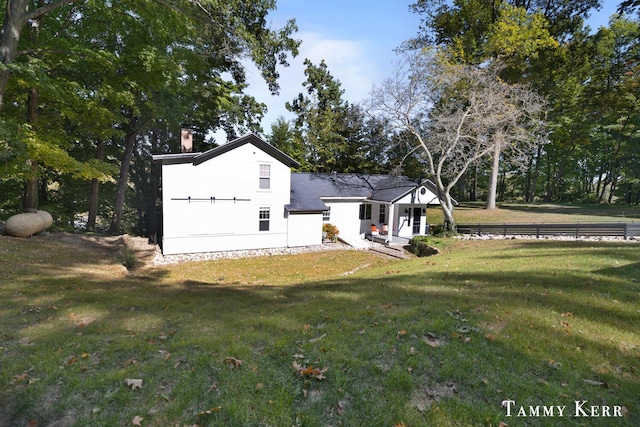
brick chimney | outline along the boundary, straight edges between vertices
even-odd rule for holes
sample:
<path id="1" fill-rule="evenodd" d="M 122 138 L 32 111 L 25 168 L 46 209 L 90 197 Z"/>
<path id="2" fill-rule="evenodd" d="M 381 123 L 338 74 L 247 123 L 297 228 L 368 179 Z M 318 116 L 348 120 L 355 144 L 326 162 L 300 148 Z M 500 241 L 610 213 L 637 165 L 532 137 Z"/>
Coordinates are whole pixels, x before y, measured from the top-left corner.
<path id="1" fill-rule="evenodd" d="M 193 151 L 193 133 L 191 129 L 181 129 L 181 152 L 184 153 L 188 153 Z"/>

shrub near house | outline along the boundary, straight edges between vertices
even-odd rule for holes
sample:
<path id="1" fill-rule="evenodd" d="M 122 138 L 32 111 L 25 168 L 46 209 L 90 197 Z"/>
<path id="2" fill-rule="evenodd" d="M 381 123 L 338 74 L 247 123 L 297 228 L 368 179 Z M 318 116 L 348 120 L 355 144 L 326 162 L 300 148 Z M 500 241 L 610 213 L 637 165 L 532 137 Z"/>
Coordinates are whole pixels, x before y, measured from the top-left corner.
<path id="1" fill-rule="evenodd" d="M 329 223 L 325 223 L 324 225 L 323 223 L 323 235 L 326 239 L 327 240 L 334 242 L 337 240 L 337 235 L 338 237 L 339 232 L 338 228 L 334 225 Z"/>
<path id="2" fill-rule="evenodd" d="M 430 256 L 439 254 L 439 250 L 435 247 L 430 245 L 433 241 L 432 237 L 426 236 L 415 236 L 410 240 L 409 245 L 410 251 L 414 254 L 419 257 Z"/>

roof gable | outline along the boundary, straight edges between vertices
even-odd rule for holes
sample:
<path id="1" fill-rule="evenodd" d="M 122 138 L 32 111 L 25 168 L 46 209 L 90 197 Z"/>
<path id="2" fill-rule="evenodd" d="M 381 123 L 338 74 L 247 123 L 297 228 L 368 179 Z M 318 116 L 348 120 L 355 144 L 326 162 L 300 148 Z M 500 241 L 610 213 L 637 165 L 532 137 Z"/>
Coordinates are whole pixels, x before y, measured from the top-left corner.
<path id="1" fill-rule="evenodd" d="M 164 164 L 193 163 L 193 165 L 198 165 L 210 159 L 214 158 L 246 144 L 251 144 L 274 158 L 289 167 L 298 167 L 299 163 L 283 152 L 265 141 L 253 133 L 251 133 L 244 136 L 204 152 L 156 155 L 153 156 L 153 160 L 162 162 Z"/>
<path id="2" fill-rule="evenodd" d="M 254 134 L 251 133 L 197 155 L 193 159 L 194 165 L 198 165 L 208 160 L 221 155 L 241 146 L 247 144 L 252 144 L 257 148 L 265 152 L 279 161 L 289 167 L 296 167 L 300 164 L 286 154 Z"/>

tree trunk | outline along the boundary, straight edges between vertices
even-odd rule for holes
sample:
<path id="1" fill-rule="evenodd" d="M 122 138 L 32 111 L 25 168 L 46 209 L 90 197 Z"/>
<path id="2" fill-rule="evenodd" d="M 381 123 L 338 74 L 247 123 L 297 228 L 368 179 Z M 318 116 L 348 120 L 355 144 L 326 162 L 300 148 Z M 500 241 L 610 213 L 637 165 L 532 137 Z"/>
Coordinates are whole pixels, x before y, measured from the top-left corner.
<path id="1" fill-rule="evenodd" d="M 7 0 L 6 5 L 3 22 L 2 31 L 0 34 L 0 61 L 5 66 L 11 64 L 14 60 L 18 51 L 18 44 L 21 32 L 28 20 L 28 14 L 27 9 L 30 3 L 30 0 Z M 3 66 L 0 70 L 0 111 L 4 102 L 4 93 L 11 74 L 10 70 Z"/>
<path id="2" fill-rule="evenodd" d="M 86 231 L 95 231 L 95 227 L 97 216 L 99 196 L 100 183 L 98 179 L 94 178 L 91 183 L 89 198 L 88 219 L 86 227 Z M 97 148 L 95 157 L 98 161 L 102 161 L 104 154 L 105 145 L 103 140 L 98 140 L 97 144 Z"/>
<path id="3" fill-rule="evenodd" d="M 32 11 L 28 8 L 33 5 L 31 0 L 7 0 L 4 4 L 6 4 L 0 36 L 0 63 L 5 66 L 11 64 L 16 58 L 18 51 L 18 45 L 21 32 L 28 21 L 40 18 L 47 13 L 65 5 L 75 2 L 80 0 L 60 0 L 55 2 L 51 1 L 46 4 L 40 0 L 36 8 Z M 4 103 L 4 96 L 7 84 L 10 78 L 11 72 L 5 67 L 0 67 L 0 112 Z"/>
<path id="4" fill-rule="evenodd" d="M 39 172 L 39 166 L 37 160 L 30 159 L 28 162 L 30 169 L 30 173 L 28 177 L 25 181 L 23 204 L 23 209 L 25 212 L 38 210 L 38 202 L 39 188 L 38 184 Z M 38 93 L 37 89 L 33 88 L 28 92 L 27 107 L 27 120 L 31 125 L 35 131 L 38 118 Z"/>
<path id="5" fill-rule="evenodd" d="M 538 179 L 540 174 L 540 165 L 542 161 L 542 144 L 538 144 L 535 156 L 529 169 L 530 174 L 530 182 L 528 183 L 529 187 L 526 196 L 526 202 L 534 202 L 536 196 Z"/>
<path id="6" fill-rule="evenodd" d="M 156 204 L 159 196 L 160 183 L 161 167 L 153 161 L 151 167 L 150 184 L 149 182 L 150 190 L 149 205 L 147 209 L 147 227 L 149 242 L 155 244 L 159 243 L 158 223 L 157 218 L 158 213 Z M 157 131 L 152 138 L 152 153 L 161 154 L 161 149 L 162 141 L 167 139 L 167 133 L 165 129 Z"/>
<path id="7" fill-rule="evenodd" d="M 500 158 L 501 150 L 503 142 L 504 137 L 501 132 L 497 132 L 494 136 L 494 146 L 493 159 L 488 189 L 486 209 L 491 210 L 496 208 L 496 195 L 498 183 L 498 179 Z"/>
<path id="8" fill-rule="evenodd" d="M 453 216 L 453 212 L 454 208 L 453 201 L 450 194 L 439 179 L 436 179 L 437 183 L 436 182 L 437 195 L 443 214 L 444 222 L 443 224 L 445 232 L 455 232 L 456 228 L 455 224 L 455 220 Z"/>
<path id="9" fill-rule="evenodd" d="M 125 147 L 121 163 L 115 202 L 114 209 L 109 231 L 113 234 L 121 234 L 121 224 L 128 182 L 128 178 L 131 160 L 136 141 L 137 131 L 135 128 L 137 118 L 132 112 L 125 139 Z"/>
<path id="10" fill-rule="evenodd" d="M 478 171 L 479 167 L 477 163 L 476 164 L 474 168 L 472 184 L 470 190 L 469 196 L 469 200 L 473 202 L 477 201 L 478 176 Z"/>

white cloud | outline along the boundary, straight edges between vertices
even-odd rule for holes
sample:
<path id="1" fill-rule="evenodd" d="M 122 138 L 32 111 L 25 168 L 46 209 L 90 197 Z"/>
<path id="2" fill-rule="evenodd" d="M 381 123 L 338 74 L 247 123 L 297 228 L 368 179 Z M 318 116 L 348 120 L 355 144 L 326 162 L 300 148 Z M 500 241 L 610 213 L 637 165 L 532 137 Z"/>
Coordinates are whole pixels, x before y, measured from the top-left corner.
<path id="1" fill-rule="evenodd" d="M 302 84 L 306 79 L 304 72 L 304 58 L 309 58 L 313 64 L 318 65 L 324 59 L 332 76 L 341 82 L 341 86 L 344 91 L 343 99 L 352 102 L 359 102 L 367 97 L 373 84 L 381 79 L 381 72 L 375 62 L 371 60 L 376 53 L 372 51 L 371 46 L 365 41 L 331 39 L 320 33 L 308 32 L 301 32 L 294 36 L 302 41 L 299 54 L 296 58 L 290 59 L 290 67 L 279 67 L 280 79 L 280 93 L 277 97 L 271 95 L 259 72 L 252 64 L 247 66 L 249 86 L 247 92 L 259 101 L 268 105 L 269 110 L 262 123 L 265 133 L 269 133 L 271 124 L 281 115 L 290 120 L 293 116 L 285 109 L 285 103 L 291 101 L 304 90 Z"/>

